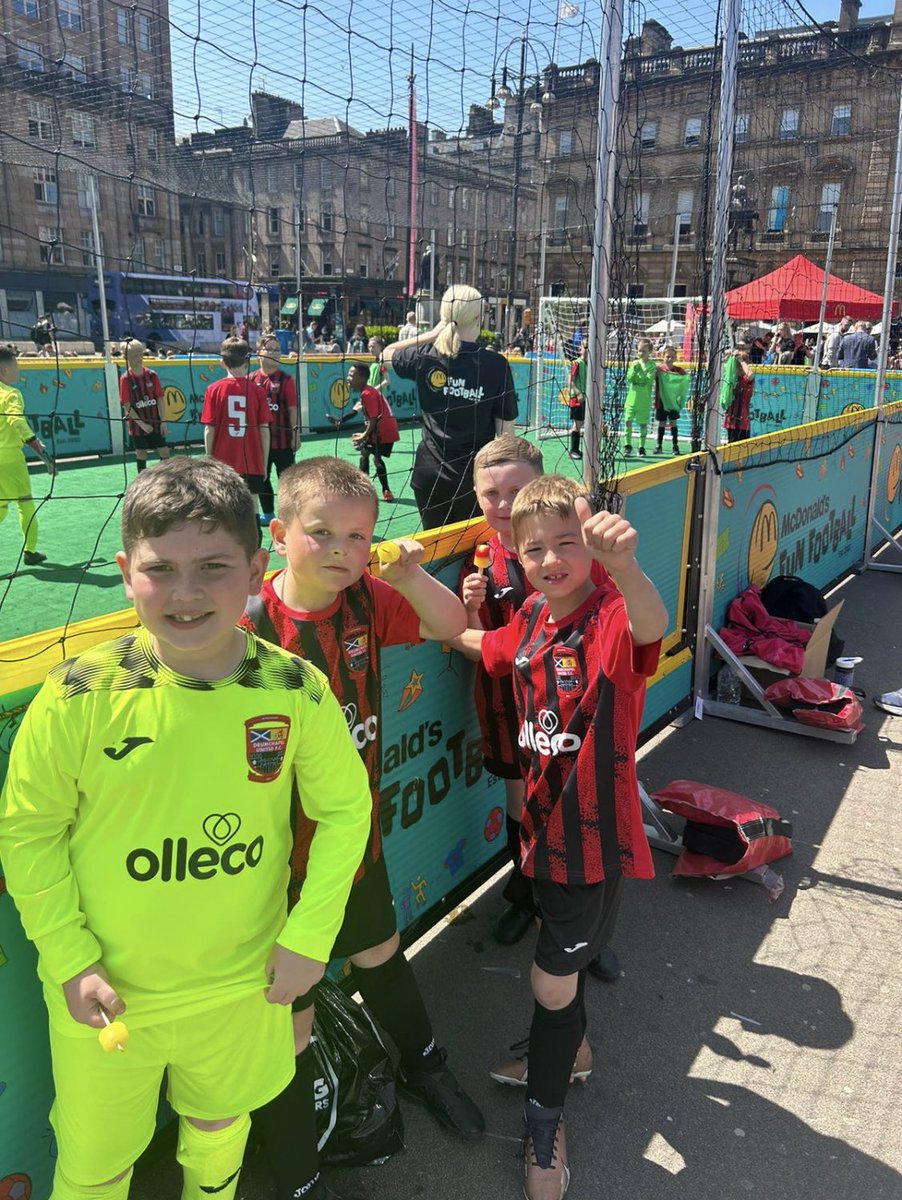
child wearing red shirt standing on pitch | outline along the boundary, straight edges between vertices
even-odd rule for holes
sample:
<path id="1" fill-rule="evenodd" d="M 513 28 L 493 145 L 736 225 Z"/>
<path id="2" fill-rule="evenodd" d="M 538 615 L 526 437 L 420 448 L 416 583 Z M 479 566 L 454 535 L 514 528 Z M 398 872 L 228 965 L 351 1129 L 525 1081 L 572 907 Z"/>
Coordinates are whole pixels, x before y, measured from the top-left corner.
<path id="1" fill-rule="evenodd" d="M 376 474 L 381 484 L 383 500 L 390 502 L 395 499 L 390 489 L 384 459 L 390 455 L 400 436 L 397 421 L 385 396 L 379 391 L 367 383 L 368 368 L 360 363 L 353 363 L 349 369 L 347 379 L 350 391 L 359 393 L 360 399 L 354 407 L 361 410 L 366 422 L 365 429 L 352 436 L 352 441 L 360 455 L 359 470 L 368 477 L 370 453 L 373 457 Z"/>
<path id="2" fill-rule="evenodd" d="M 272 417 L 270 448 L 264 471 L 264 487 L 260 497 L 262 513 L 258 519 L 262 524 L 267 524 L 274 518 L 274 496 L 271 477 L 274 467 L 278 477 L 295 462 L 295 456 L 299 443 L 299 427 L 295 381 L 291 375 L 280 369 L 281 350 L 277 339 L 272 335 L 264 335 L 258 344 L 257 353 L 260 366 L 249 378 L 264 391 Z"/>
<path id="3" fill-rule="evenodd" d="M 228 373 L 227 378 L 208 385 L 205 391 L 201 419 L 204 428 L 204 441 L 206 454 L 231 466 L 245 481 L 250 491 L 258 498 L 262 495 L 271 442 L 272 416 L 264 391 L 249 378 L 250 345 L 240 338 L 226 338 L 221 345 L 221 362 Z"/>
<path id="4" fill-rule="evenodd" d="M 520 491 L 511 510 L 512 537 L 527 578 L 536 590 L 505 628 L 484 633 L 468 629 L 461 640 L 480 649 L 487 669 L 493 675 L 513 674 L 521 746 L 527 771 L 521 835 L 523 873 L 533 880 L 534 897 L 542 919 L 531 976 L 534 1001 L 528 1060 L 524 1189 L 528 1200 L 565 1195 L 570 1178 L 562 1119 L 567 1085 L 586 1024 L 583 990 L 587 966 L 606 940 L 609 913 L 623 877 L 650 878 L 654 871 L 643 826 L 635 767 L 635 748 L 647 678 L 655 672 L 668 616 L 658 593 L 635 560 L 637 533 L 623 517 L 602 511 L 594 515 L 580 484 L 558 475 L 538 478 Z M 610 579 L 597 585 L 592 577 L 593 560 L 605 569 Z"/>
<path id="5" fill-rule="evenodd" d="M 282 475 L 277 500 L 278 515 L 270 527 L 274 546 L 288 566 L 265 583 L 259 598 L 250 599 L 242 624 L 324 671 L 344 711 L 353 740 L 367 768 L 373 799 L 371 836 L 333 950 L 333 957 L 350 958 L 353 983 L 400 1053 L 399 1089 L 403 1095 L 426 1107 L 444 1127 L 464 1138 L 483 1133 L 485 1119 L 446 1065 L 413 972 L 401 949 L 379 831 L 378 808 L 381 761 L 379 651 L 381 646 L 407 644 L 425 639 L 448 641 L 462 631 L 465 618 L 459 599 L 419 567 L 424 548 L 414 540 L 398 540 L 399 560 L 382 566 L 380 579 L 366 573 L 379 502 L 370 480 L 346 462 L 320 456 L 297 464 Z M 313 1013 L 311 996 L 305 1009 L 295 1012 L 296 1077 L 283 1094 L 255 1115 L 276 1180 L 276 1200 L 324 1200 L 332 1195 L 319 1176 L 313 1091 L 315 1063 L 308 1045 Z M 289 905 L 303 893 L 310 826 L 300 815 L 293 858 Z"/>
<path id="6" fill-rule="evenodd" d="M 154 371 L 144 368 L 143 362 L 145 350 L 144 344 L 133 338 L 126 343 L 125 356 L 128 370 L 120 377 L 119 387 L 120 403 L 124 409 L 133 448 L 135 452 L 137 469 L 139 473 L 146 469 L 149 450 L 156 450 L 161 460 L 167 459 L 171 454 L 166 442 L 167 428 L 163 418 L 163 395 L 159 377 Z"/>

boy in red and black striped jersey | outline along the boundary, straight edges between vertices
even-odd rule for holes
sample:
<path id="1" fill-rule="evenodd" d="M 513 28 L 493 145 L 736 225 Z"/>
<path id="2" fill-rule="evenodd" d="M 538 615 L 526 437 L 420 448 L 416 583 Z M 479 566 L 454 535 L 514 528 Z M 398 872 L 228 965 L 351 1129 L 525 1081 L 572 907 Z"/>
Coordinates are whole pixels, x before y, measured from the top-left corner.
<path id="1" fill-rule="evenodd" d="M 264 472 L 264 485 L 260 495 L 261 515 L 258 519 L 267 525 L 274 517 L 274 495 L 271 476 L 274 467 L 278 478 L 294 462 L 299 443 L 299 427 L 295 381 L 291 375 L 281 370 L 280 363 L 281 350 L 277 339 L 272 335 L 264 335 L 258 344 L 257 351 L 260 367 L 250 377 L 264 392 L 272 416 L 270 449 Z"/>
<path id="2" fill-rule="evenodd" d="M 227 378 L 210 383 L 205 390 L 201 415 L 206 454 L 232 467 L 245 481 L 252 494 L 259 497 L 263 491 L 265 471 L 270 448 L 272 416 L 263 391 L 249 378 L 250 346 L 245 340 L 229 337 L 221 343 L 221 361 L 227 372 Z"/>
<path id="3" fill-rule="evenodd" d="M 379 838 L 378 793 L 381 760 L 379 650 L 382 645 L 405 644 L 429 638 L 446 642 L 460 633 L 464 623 L 463 607 L 452 593 L 418 566 L 424 552 L 418 542 L 401 539 L 399 561 L 382 566 L 380 579 L 366 573 L 378 505 L 374 487 L 364 475 L 342 460 L 320 457 L 296 464 L 281 476 L 277 501 L 278 515 L 271 525 L 272 544 L 288 566 L 265 583 L 259 598 L 251 598 L 242 623 L 264 638 L 277 643 L 324 670 L 343 708 L 352 737 L 367 767 L 373 795 L 372 832 L 333 951 L 333 957 L 350 957 L 352 980 L 382 1027 L 388 1032 L 401 1054 L 399 1086 L 403 1094 L 426 1106 L 445 1127 L 467 1137 L 484 1131 L 484 1118 L 445 1065 L 445 1052 L 438 1047 L 414 975 L 400 948 L 390 888 Z M 319 1179 L 313 1099 L 314 1061 L 309 1048 L 299 1055 L 294 1083 L 256 1116 L 276 1175 L 278 1200 L 299 1195 L 309 1198 L 330 1196 Z M 312 830 L 302 811 L 298 816 L 289 903 L 303 890 L 307 847 Z M 311 1027 L 312 1010 L 294 1014 L 300 1044 Z"/>
<path id="4" fill-rule="evenodd" d="M 139 473 L 146 469 L 149 450 L 156 450 L 161 460 L 168 459 L 170 451 L 166 443 L 167 428 L 163 418 L 163 393 L 158 375 L 143 365 L 145 346 L 136 339 L 129 339 L 125 351 L 127 370 L 120 378 L 119 385 L 120 402 L 125 411 L 129 433 L 136 458 L 137 469 Z"/>
<path id="5" fill-rule="evenodd" d="M 511 542 L 510 513 L 517 492 L 544 471 L 541 450 L 525 439 L 505 434 L 484 446 L 474 458 L 474 487 L 477 501 L 485 518 L 494 531 L 489 543 L 490 564 L 485 572 L 475 569 L 471 553 L 462 566 L 459 589 L 468 616 L 468 628 L 479 630 L 496 629 L 507 625 L 534 588 L 528 581 Z M 520 871 L 520 827 L 524 790 L 517 739 L 519 729 L 510 677 L 491 677 L 482 664 L 481 655 L 475 651 L 467 655 L 476 662 L 474 698 L 482 736 L 483 764 L 489 773 L 505 781 L 507 846 L 514 867 L 502 893 L 509 905 L 496 921 L 493 932 L 497 941 L 509 945 L 518 942 L 533 924 L 535 914 L 531 884 Z"/>
<path id="6" fill-rule="evenodd" d="M 512 537 L 528 580 L 536 590 L 505 628 L 481 634 L 467 630 L 461 640 L 480 649 L 488 672 L 513 678 L 527 788 L 521 830 L 523 872 L 533 880 L 534 897 L 542 919 L 532 972 L 534 1011 L 529 1040 L 526 1115 L 526 1197 L 564 1195 L 570 1179 L 561 1117 L 567 1086 L 586 1023 L 583 993 L 586 968 L 606 939 L 608 918 L 622 877 L 650 878 L 654 871 L 643 827 L 635 768 L 635 749 L 646 682 L 656 669 L 667 616 L 659 594 L 635 561 L 636 532 L 623 517 L 602 511 L 594 515 L 579 484 L 556 475 L 535 479 L 518 494 L 511 513 Z M 609 578 L 598 585 L 592 575 L 593 561 L 603 566 Z"/>

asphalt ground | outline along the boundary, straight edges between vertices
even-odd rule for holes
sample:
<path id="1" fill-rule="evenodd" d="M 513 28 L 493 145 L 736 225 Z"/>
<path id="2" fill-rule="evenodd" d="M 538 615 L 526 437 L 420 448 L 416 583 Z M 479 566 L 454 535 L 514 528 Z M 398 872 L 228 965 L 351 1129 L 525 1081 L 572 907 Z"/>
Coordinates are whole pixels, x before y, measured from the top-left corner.
<path id="1" fill-rule="evenodd" d="M 722 882 L 671 878 L 672 856 L 655 851 L 657 878 L 628 885 L 615 938 L 624 973 L 614 985 L 588 979 L 589 1037 L 595 1051 L 595 1073 L 587 1086 L 572 1089 L 566 1110 L 573 1200 L 747 1200 L 897 1200 L 902 1194 L 902 1125 L 899 1101 L 902 976 L 899 966 L 902 743 L 902 720 L 880 712 L 866 701 L 865 730 L 851 747 L 710 718 L 663 731 L 640 754 L 639 775 L 650 791 L 680 777 L 716 784 L 771 803 L 795 824 L 794 855 L 780 864 L 786 892 L 772 905 L 763 889 L 740 879 Z M 470 899 L 453 922 L 445 921 L 415 951 L 415 968 L 439 1035 L 457 1075 L 486 1112 L 489 1133 L 479 1144 L 460 1143 L 441 1131 L 423 1111 L 404 1105 L 407 1149 L 382 1167 L 329 1175 L 329 1184 L 347 1200 L 449 1200 L 518 1197 L 522 1092 L 493 1084 L 486 1071 L 529 1026 L 530 935 L 515 947 L 500 947 L 490 933 L 502 903 L 498 880 Z M 848 580 L 836 592 L 847 600 L 839 625 L 849 653 L 863 656 L 854 679 L 870 696 L 902 686 L 902 578 L 871 571 Z M 163 1135 L 137 1166 L 133 1200 L 168 1200 L 180 1192 L 171 1136 Z M 271 1200 L 267 1176 L 252 1162 L 244 1172 L 238 1194 L 245 1200 Z"/>

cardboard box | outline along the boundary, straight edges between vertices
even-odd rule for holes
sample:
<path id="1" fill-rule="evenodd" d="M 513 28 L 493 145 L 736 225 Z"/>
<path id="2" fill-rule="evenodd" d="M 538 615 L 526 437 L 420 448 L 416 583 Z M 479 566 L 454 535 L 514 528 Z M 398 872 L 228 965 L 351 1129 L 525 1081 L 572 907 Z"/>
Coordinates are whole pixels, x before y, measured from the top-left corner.
<path id="1" fill-rule="evenodd" d="M 812 678 L 824 678 L 825 674 L 830 637 L 835 622 L 843 607 L 844 601 L 840 601 L 813 625 L 800 622 L 795 622 L 800 628 L 813 630 L 812 635 L 806 647 L 799 677 Z M 740 656 L 739 660 L 750 672 L 763 688 L 791 674 L 788 670 L 777 667 L 755 656 Z"/>

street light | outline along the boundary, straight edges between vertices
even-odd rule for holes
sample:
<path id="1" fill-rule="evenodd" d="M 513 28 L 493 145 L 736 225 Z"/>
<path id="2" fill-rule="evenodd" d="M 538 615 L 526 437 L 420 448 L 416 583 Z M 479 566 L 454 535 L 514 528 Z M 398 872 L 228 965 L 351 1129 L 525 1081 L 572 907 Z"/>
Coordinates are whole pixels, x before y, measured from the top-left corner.
<path id="1" fill-rule="evenodd" d="M 516 119 L 513 148 L 513 167 L 507 273 L 507 308 L 505 321 L 507 346 L 512 342 L 514 331 L 514 298 L 519 218 L 519 198 L 525 111 L 527 103 L 531 112 L 540 113 L 556 99 L 550 88 L 543 90 L 543 80 L 534 51 L 529 43 L 524 29 L 518 38 L 513 39 L 501 50 L 496 58 L 491 77 L 491 95 L 486 105 L 490 110 L 512 101 L 516 102 Z M 508 55 L 519 42 L 519 69 L 515 74 L 508 65 Z M 532 54 L 535 70 L 527 74 L 527 52 Z M 501 63 L 501 84 L 496 89 L 497 71 Z"/>

